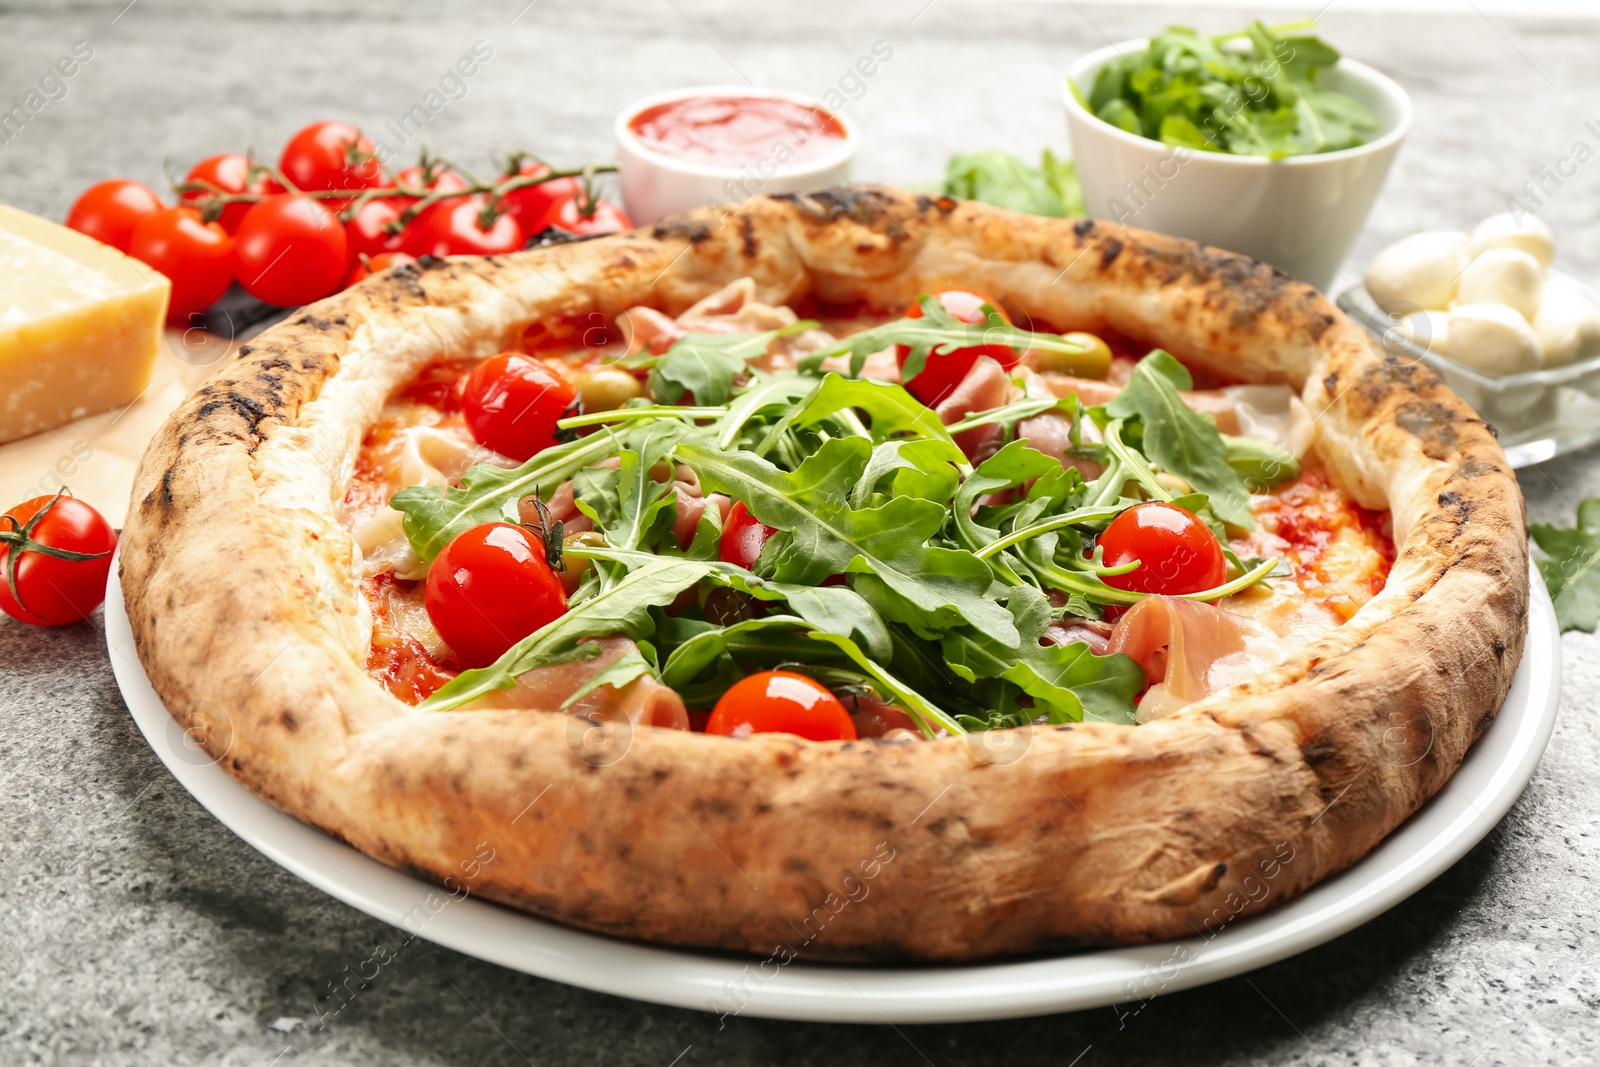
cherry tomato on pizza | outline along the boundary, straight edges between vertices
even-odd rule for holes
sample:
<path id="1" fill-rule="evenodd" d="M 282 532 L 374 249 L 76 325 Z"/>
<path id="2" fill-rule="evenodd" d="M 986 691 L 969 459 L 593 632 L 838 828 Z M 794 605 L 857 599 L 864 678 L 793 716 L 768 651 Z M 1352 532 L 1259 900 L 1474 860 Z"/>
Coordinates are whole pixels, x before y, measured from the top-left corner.
<path id="1" fill-rule="evenodd" d="M 517 221 L 525 237 L 536 235 L 554 224 L 553 217 L 563 204 L 578 197 L 582 190 L 581 180 L 576 177 L 566 177 L 520 188 L 507 192 L 501 199 L 503 209 Z M 541 162 L 525 161 L 519 164 L 515 172 L 504 177 L 529 176 L 538 177 L 549 173 L 551 168 Z"/>
<path id="2" fill-rule="evenodd" d="M 103 601 L 117 534 L 97 510 L 65 493 L 36 497 L 8 510 L 0 519 L 0 597 L 0 610 L 23 622 L 39 625 L 63 625 L 85 618 Z"/>
<path id="3" fill-rule="evenodd" d="M 717 702 L 706 724 L 705 731 L 710 734 L 735 735 L 778 732 L 793 734 L 813 741 L 854 740 L 857 736 L 853 721 L 841 702 L 824 686 L 810 678 L 790 671 L 770 670 L 750 675 L 731 686 Z"/>
<path id="4" fill-rule="evenodd" d="M 571 409 L 578 396 L 576 385 L 545 363 L 524 353 L 506 352 L 484 361 L 469 374 L 463 389 L 463 412 L 470 431 L 479 443 L 520 463 L 555 444 L 556 423 Z"/>
<path id="5" fill-rule="evenodd" d="M 741 500 L 734 503 L 724 524 L 719 546 L 721 559 L 749 570 L 753 569 L 765 543 L 777 530 L 759 522 Z"/>
<path id="6" fill-rule="evenodd" d="M 198 209 L 185 206 L 161 208 L 135 226 L 127 252 L 165 275 L 171 282 L 171 297 L 168 312 L 169 321 L 188 322 L 190 316 L 203 311 L 225 292 L 233 279 L 233 240 L 218 222 L 203 222 Z"/>
<path id="7" fill-rule="evenodd" d="M 440 257 L 463 254 L 489 255 L 513 252 L 522 249 L 523 234 L 515 219 L 503 213 L 484 225 L 485 202 L 477 197 L 445 200 L 429 206 L 408 225 L 401 249 L 414 257 L 428 255 Z"/>
<path id="8" fill-rule="evenodd" d="M 90 186 L 73 202 L 66 219 L 67 226 L 126 253 L 129 249 L 133 231 L 140 222 L 163 209 L 165 205 L 155 191 L 142 183 L 126 179 L 109 179 Z"/>
<path id="9" fill-rule="evenodd" d="M 235 238 L 235 263 L 239 283 L 256 298 L 276 306 L 295 306 L 313 302 L 338 291 L 349 273 L 350 256 L 347 232 L 336 213 L 322 201 L 298 194 L 282 194 L 255 204 L 245 217 Z"/>
<path id="10" fill-rule="evenodd" d="M 922 370 L 904 385 L 915 397 L 931 408 L 950 395 L 980 357 L 987 356 L 994 359 L 1006 370 L 1014 369 L 1019 355 L 1009 345 L 993 344 L 959 348 L 944 354 L 930 353 Z M 973 290 L 952 288 L 933 294 L 950 314 L 963 323 L 978 324 L 984 321 L 982 306 L 987 303 L 998 308 L 998 304 L 983 294 Z M 915 319 L 923 317 L 921 302 L 914 301 L 905 313 L 905 317 Z M 909 347 L 897 346 L 897 361 L 903 368 L 910 354 Z M 1009 323 L 1011 319 L 1001 310 L 1001 316 Z"/>
<path id="11" fill-rule="evenodd" d="M 1193 594 L 1220 586 L 1226 581 L 1226 561 L 1221 543 L 1207 526 L 1192 512 L 1168 503 L 1153 501 L 1133 506 L 1115 517 L 1098 539 L 1105 565 L 1115 567 L 1138 559 L 1141 566 L 1124 574 L 1103 576 L 1103 581 L 1116 588 L 1143 593 L 1171 595 Z"/>
<path id="12" fill-rule="evenodd" d="M 548 220 L 548 224 L 580 236 L 589 236 L 627 231 L 634 228 L 633 223 L 623 211 L 612 202 L 603 198 L 595 200 L 591 209 L 580 196 L 569 199 L 560 204 Z"/>
<path id="13" fill-rule="evenodd" d="M 372 141 L 353 125 L 339 121 L 324 121 L 304 127 L 287 142 L 280 157 L 279 169 L 294 188 L 303 191 L 349 191 L 354 194 L 366 189 L 389 187 L 392 183 L 378 161 Z M 341 209 L 345 201 L 332 200 L 330 206 Z"/>
<path id="14" fill-rule="evenodd" d="M 545 541 L 538 531 L 509 523 L 499 522 L 472 527 L 455 537 L 436 557 L 429 569 L 424 592 L 424 606 L 437 632 L 466 667 L 484 667 L 494 662 L 515 643 L 564 614 L 568 605 L 562 583 L 547 561 Z"/>
<path id="15" fill-rule="evenodd" d="M 241 153 L 226 153 L 207 158 L 191 168 L 184 180 L 186 184 L 196 183 L 211 186 L 211 190 L 190 191 L 180 194 L 180 202 L 199 208 L 204 206 L 204 201 L 220 192 L 233 195 L 248 194 L 268 196 L 284 192 L 283 186 Z M 225 204 L 216 220 L 230 235 L 236 233 L 243 218 L 254 204 L 248 201 L 237 201 Z"/>

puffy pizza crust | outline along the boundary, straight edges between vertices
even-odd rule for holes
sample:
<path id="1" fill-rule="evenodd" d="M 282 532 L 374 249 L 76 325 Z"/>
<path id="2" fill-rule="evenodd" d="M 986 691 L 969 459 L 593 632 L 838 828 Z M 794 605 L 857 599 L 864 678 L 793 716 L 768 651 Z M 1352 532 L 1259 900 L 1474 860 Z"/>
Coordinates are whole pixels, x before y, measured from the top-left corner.
<path id="1" fill-rule="evenodd" d="M 1181 937 L 1269 907 L 1356 861 L 1442 787 L 1502 704 L 1525 639 L 1529 583 L 1523 502 L 1494 432 L 1427 369 L 1385 357 L 1314 289 L 1240 255 L 1101 222 L 1038 219 L 970 203 L 858 187 L 697 212 L 642 231 L 504 257 L 406 265 L 311 307 L 257 340 L 167 421 L 142 461 L 121 549 L 122 581 L 141 659 L 167 706 L 236 777 L 289 813 L 388 863 L 575 926 L 653 941 L 840 960 L 959 959 Z M 1349 622 L 1270 672 L 1145 727 L 1080 724 L 917 743 L 812 743 L 776 734 L 734 739 L 647 728 L 610 737 L 567 715 L 489 711 L 423 715 L 389 696 L 363 670 L 367 626 L 354 580 L 352 539 L 335 515 L 363 435 L 390 392 L 440 355 L 491 355 L 537 320 L 650 304 L 672 313 L 745 274 L 773 304 L 807 295 L 895 308 L 934 286 L 971 285 L 1062 328 L 1111 328 L 1239 380 L 1292 383 L 1316 418 L 1321 456 L 1361 504 L 1393 509 L 1399 554 L 1386 588 Z"/>

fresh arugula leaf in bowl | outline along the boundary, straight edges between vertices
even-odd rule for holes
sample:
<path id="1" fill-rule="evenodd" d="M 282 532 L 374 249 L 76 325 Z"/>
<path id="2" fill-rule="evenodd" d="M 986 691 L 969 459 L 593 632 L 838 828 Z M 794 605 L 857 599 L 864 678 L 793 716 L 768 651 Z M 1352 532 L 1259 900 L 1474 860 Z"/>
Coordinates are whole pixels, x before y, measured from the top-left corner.
<path id="1" fill-rule="evenodd" d="M 1354 98 L 1320 84 L 1320 75 L 1339 61 L 1340 52 L 1309 32 L 1311 23 L 1296 23 L 1272 28 L 1256 20 L 1242 32 L 1209 38 L 1188 27 L 1172 26 L 1150 40 L 1143 50 L 1118 57 L 1099 70 L 1086 94 L 1077 84 L 1072 87 L 1085 109 L 1103 121 L 1138 136 L 1189 149 L 1276 159 L 1344 150 L 1362 145 L 1379 127 L 1378 117 Z"/>

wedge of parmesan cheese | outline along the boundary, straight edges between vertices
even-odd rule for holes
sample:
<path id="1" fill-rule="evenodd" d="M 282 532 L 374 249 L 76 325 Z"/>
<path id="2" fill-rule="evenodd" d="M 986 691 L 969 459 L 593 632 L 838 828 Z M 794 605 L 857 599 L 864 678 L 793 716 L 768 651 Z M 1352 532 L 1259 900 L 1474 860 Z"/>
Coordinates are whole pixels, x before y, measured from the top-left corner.
<path id="1" fill-rule="evenodd" d="M 157 271 L 85 235 L 5 205 L 0 205 L 0 443 L 24 437 L 84 416 L 124 406 L 136 399 L 149 382 L 161 340 L 171 283 Z"/>

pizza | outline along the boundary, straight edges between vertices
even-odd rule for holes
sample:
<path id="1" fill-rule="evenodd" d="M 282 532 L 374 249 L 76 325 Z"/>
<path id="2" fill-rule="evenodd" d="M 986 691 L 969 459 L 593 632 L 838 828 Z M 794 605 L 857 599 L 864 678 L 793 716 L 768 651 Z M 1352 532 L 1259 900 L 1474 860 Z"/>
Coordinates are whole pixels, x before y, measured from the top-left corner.
<path id="1" fill-rule="evenodd" d="M 1358 860 L 1443 786 L 1504 700 L 1525 639 L 1529 578 L 1522 499 L 1494 432 L 1425 368 L 1388 358 L 1312 288 L 1240 255 L 1107 223 L 1034 218 L 968 202 L 855 186 L 701 211 L 640 231 L 497 257 L 427 260 L 394 268 L 265 332 L 170 418 L 142 460 L 119 556 L 126 604 L 144 669 L 171 712 L 231 774 L 281 809 L 392 866 L 579 928 L 662 943 L 830 960 L 960 960 L 1193 936 L 1275 905 Z"/>

